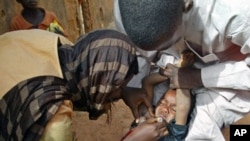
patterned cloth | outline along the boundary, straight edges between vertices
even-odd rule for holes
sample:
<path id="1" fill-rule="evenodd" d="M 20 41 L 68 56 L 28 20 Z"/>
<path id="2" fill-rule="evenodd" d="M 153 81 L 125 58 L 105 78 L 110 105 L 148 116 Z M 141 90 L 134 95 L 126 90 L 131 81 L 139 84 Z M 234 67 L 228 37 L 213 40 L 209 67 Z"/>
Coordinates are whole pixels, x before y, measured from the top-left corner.
<path id="1" fill-rule="evenodd" d="M 110 30 L 98 30 L 83 36 L 73 46 L 69 45 L 61 45 L 60 41 L 58 41 L 58 54 L 63 75 L 63 79 L 55 76 L 41 76 L 30 78 L 19 83 L 9 90 L 0 101 L 0 140 L 9 141 L 11 140 L 16 141 L 38 141 L 43 132 L 46 125 L 57 111 L 63 100 L 68 99 L 72 100 L 75 110 L 88 111 L 91 116 L 99 116 L 99 111 L 106 111 L 110 104 L 106 102 L 111 100 L 109 98 L 111 92 L 121 86 L 126 78 L 128 78 L 138 72 L 138 65 L 134 44 L 130 41 L 128 37 L 116 31 Z M 35 37 L 29 37 L 31 34 L 27 34 L 27 38 L 31 39 Z M 20 60 L 20 62 L 28 62 L 27 58 L 26 60 Z M 37 30 L 38 34 L 45 31 L 42 31 Z M 46 64 L 46 67 L 53 67 L 50 65 Z M 28 33 L 33 31 L 31 30 L 27 30 Z M 16 77 L 14 73 L 12 77 Z"/>
<path id="2" fill-rule="evenodd" d="M 68 82 L 69 87 L 71 92 L 77 94 L 73 96 L 74 108 L 78 110 L 86 110 L 90 113 L 90 117 L 99 111 L 104 110 L 110 103 L 103 104 L 109 97 L 110 92 L 119 87 L 123 84 L 124 80 L 130 76 L 138 72 L 138 64 L 136 55 L 135 50 L 135 45 L 130 41 L 128 37 L 116 31 L 108 30 L 98 30 L 90 33 L 82 37 L 78 40 L 73 48 L 70 46 L 65 45 L 64 47 L 59 48 L 59 56 L 62 66 L 63 71 Z"/>
<path id="3" fill-rule="evenodd" d="M 0 131 L 0 141 L 7 141 L 11 140 L 18 141 L 16 140 L 33 141 L 38 140 L 43 131 L 46 124 L 49 120 L 56 112 L 63 99 L 68 99 L 72 96 L 67 91 L 65 87 L 65 81 L 59 78 L 50 76 L 43 76 L 39 77 L 36 77 L 22 82 L 17 85 L 8 92 L 0 101 L 0 116 L 1 122 Z"/>

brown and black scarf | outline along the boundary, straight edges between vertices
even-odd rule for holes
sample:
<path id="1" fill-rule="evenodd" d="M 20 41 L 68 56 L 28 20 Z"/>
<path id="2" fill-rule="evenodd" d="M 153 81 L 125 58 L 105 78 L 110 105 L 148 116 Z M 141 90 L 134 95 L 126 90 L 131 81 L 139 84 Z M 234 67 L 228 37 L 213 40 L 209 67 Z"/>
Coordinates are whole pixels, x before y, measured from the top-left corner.
<path id="1" fill-rule="evenodd" d="M 68 45 L 59 45 L 58 52 L 62 70 L 65 79 L 61 79 L 53 76 L 42 76 L 29 79 L 21 82 L 8 91 L 0 101 L 0 140 L 7 141 L 37 141 L 41 135 L 47 123 L 56 112 L 64 99 L 70 99 L 73 101 L 75 110 L 87 111 L 91 114 L 94 111 L 103 110 L 103 109 L 107 103 L 102 103 L 109 97 L 109 93 L 114 89 L 122 85 L 124 79 L 138 72 L 138 65 L 134 44 L 130 41 L 128 37 L 116 31 L 110 30 L 98 30 L 83 36 L 79 39 L 73 47 Z"/>
<path id="2" fill-rule="evenodd" d="M 78 93 L 73 96 L 74 108 L 78 110 L 85 110 L 89 112 L 91 117 L 95 112 L 104 109 L 107 104 L 102 103 L 109 97 L 109 93 L 113 90 L 121 86 L 124 80 L 128 77 L 138 72 L 138 64 L 136 54 L 135 45 L 131 42 L 129 38 L 123 34 L 116 31 L 110 30 L 99 30 L 90 33 L 79 38 L 74 47 L 65 46 L 59 49 L 60 58 L 65 77 L 69 83 L 68 82 L 70 88 L 73 93 Z M 71 52 L 70 54 L 67 52 Z"/>

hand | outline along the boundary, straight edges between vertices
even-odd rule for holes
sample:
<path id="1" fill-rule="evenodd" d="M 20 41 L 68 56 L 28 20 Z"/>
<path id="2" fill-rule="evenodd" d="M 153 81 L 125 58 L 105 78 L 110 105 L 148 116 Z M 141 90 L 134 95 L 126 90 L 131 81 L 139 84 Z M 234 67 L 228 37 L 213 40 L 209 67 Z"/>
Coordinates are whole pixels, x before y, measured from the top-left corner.
<path id="1" fill-rule="evenodd" d="M 124 88 L 123 88 L 121 93 L 121 97 L 125 103 L 131 110 L 135 119 L 139 119 L 140 115 L 138 110 L 140 105 L 145 104 L 146 108 L 147 106 L 148 111 L 151 116 L 154 116 L 153 111 L 152 104 L 151 106 L 150 98 L 149 98 L 144 90 L 145 89 L 137 88 L 126 87 Z"/>
<path id="2" fill-rule="evenodd" d="M 168 135 L 168 131 L 166 127 L 166 122 L 162 121 L 163 122 L 159 122 L 158 123 L 157 118 L 152 118 L 150 119 L 149 119 L 143 123 L 134 128 L 133 129 L 131 133 L 126 136 L 123 140 L 124 141 L 156 141 L 160 139 L 162 137 Z"/>
<path id="3" fill-rule="evenodd" d="M 191 67 L 187 67 L 179 68 L 172 64 L 168 64 L 166 68 L 160 70 L 160 74 L 161 74 L 170 78 L 170 88 L 185 88 L 189 89 L 201 87 L 203 86 L 201 78 L 201 71 L 202 70 Z"/>

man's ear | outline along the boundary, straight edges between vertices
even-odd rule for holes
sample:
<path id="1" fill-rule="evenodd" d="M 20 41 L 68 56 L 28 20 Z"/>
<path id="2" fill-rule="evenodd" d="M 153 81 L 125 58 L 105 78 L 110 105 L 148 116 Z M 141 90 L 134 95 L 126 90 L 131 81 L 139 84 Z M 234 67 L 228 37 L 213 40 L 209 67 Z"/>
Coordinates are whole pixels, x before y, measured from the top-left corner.
<path id="1" fill-rule="evenodd" d="M 184 10 L 183 10 L 186 14 L 193 6 L 193 0 L 184 0 Z"/>

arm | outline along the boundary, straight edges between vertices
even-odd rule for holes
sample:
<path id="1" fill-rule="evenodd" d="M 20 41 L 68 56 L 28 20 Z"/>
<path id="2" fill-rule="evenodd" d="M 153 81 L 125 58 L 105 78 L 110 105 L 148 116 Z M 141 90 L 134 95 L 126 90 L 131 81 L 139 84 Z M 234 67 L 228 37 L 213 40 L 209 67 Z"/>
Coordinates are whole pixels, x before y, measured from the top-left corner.
<path id="1" fill-rule="evenodd" d="M 144 89 L 140 88 L 139 88 L 126 87 L 121 90 L 121 94 L 120 96 L 128 107 L 129 107 L 132 112 L 135 119 L 139 119 L 140 115 L 139 111 L 138 111 L 141 104 L 142 106 L 142 104 L 147 107 L 146 108 L 150 115 L 153 116 L 153 109 L 150 101 Z"/>
<path id="2" fill-rule="evenodd" d="M 129 131 L 121 140 L 122 141 L 157 141 L 162 137 L 167 135 L 168 133 L 165 122 L 160 122 L 156 119 L 158 118 L 151 118 L 140 124 L 136 127 Z"/>
<path id="3" fill-rule="evenodd" d="M 190 109 L 191 103 L 191 99 L 189 89 L 176 89 L 176 114 L 175 121 L 176 119 L 176 124 L 181 125 L 186 125 L 188 116 Z M 181 56 L 181 58 L 179 62 L 178 67 L 186 68 L 193 65 L 194 61 L 195 61 L 195 57 L 193 53 L 189 50 L 183 50 Z M 189 83 L 190 83 L 192 79 L 188 79 Z"/>
<path id="4" fill-rule="evenodd" d="M 212 66 L 206 67 L 201 70 L 202 81 L 205 87 L 229 88 L 233 89 L 248 90 L 250 89 L 250 78 L 249 80 L 250 71 L 249 67 L 250 63 L 250 33 L 249 20 L 245 19 L 249 19 L 250 15 L 244 13 L 249 11 L 249 7 L 241 7 L 241 13 L 239 13 L 232 18 L 232 20 L 228 21 L 226 30 L 225 32 L 226 38 L 230 39 L 230 40 L 234 45 L 225 51 L 224 55 L 222 54 L 215 54 L 222 57 L 223 62 Z M 213 73 L 209 72 L 213 69 Z"/>
<path id="5" fill-rule="evenodd" d="M 186 125 L 188 116 L 190 110 L 191 104 L 191 98 L 190 94 L 189 89 L 177 89 L 176 92 L 176 118 L 175 116 L 176 124 L 179 125 Z"/>
<path id="6" fill-rule="evenodd" d="M 143 78 L 142 83 L 142 87 L 146 92 L 149 97 L 149 98 L 152 102 L 153 98 L 154 92 L 154 86 L 168 79 L 168 77 L 161 75 L 158 73 L 153 73 Z"/>
<path id="7" fill-rule="evenodd" d="M 28 25 L 21 21 L 24 21 L 22 20 L 23 18 L 22 19 L 21 15 L 22 14 L 18 15 L 12 18 L 10 25 L 10 30 L 13 31 L 17 30 L 26 29 L 30 27 L 30 25 Z"/>
<path id="8" fill-rule="evenodd" d="M 249 67 L 244 60 L 239 62 L 229 62 L 217 64 L 213 66 L 210 66 L 202 69 L 201 71 L 202 81 L 205 87 L 210 87 L 225 88 L 229 88 L 245 90 L 249 90 L 250 88 L 250 79 L 248 79 L 250 75 L 250 71 Z M 210 72 L 212 71 L 213 73 Z"/>

